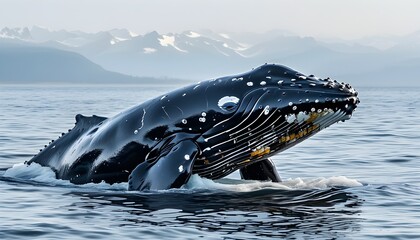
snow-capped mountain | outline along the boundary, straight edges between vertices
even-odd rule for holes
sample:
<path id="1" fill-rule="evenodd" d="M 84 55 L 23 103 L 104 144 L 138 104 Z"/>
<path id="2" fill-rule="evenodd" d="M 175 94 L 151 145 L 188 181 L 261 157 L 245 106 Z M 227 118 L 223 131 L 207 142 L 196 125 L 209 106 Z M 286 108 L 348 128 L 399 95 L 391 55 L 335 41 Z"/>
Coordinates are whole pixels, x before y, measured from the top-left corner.
<path id="1" fill-rule="evenodd" d="M 242 70 L 240 59 L 246 59 L 242 52 L 247 46 L 232 39 L 226 34 L 218 34 L 208 30 L 203 32 L 187 31 L 180 33 L 173 33 L 161 34 L 157 32 L 151 32 L 143 35 L 139 35 L 124 29 L 116 29 L 94 33 L 88 33 L 77 31 L 53 31 L 39 27 L 31 27 L 33 28 L 13 29 L 4 28 L 1 32 L 0 38 L 18 40 L 26 43 L 76 52 L 109 70 L 137 76 L 148 76 L 185 78 L 190 79 L 195 78 L 212 77 L 215 73 L 226 74 L 234 70 L 238 71 Z"/>
<path id="2" fill-rule="evenodd" d="M 0 39 L 10 39 L 27 40 L 25 41 L 31 40 L 31 34 L 29 28 L 25 27 L 26 28 L 8 28 L 6 27 L 0 30 Z"/>
<path id="3" fill-rule="evenodd" d="M 382 37 L 361 39 L 353 42 L 343 41 L 323 41 L 310 37 L 300 37 L 286 31 L 272 31 L 265 33 L 217 33 L 210 30 L 192 31 L 186 31 L 179 33 L 159 33 L 155 31 L 140 35 L 125 29 L 115 29 L 93 33 L 89 33 L 78 31 L 53 31 L 39 27 L 30 28 L 4 28 L 0 30 L 0 45 L 5 42 L 9 42 L 76 52 L 108 70 L 135 76 L 140 76 L 191 79 L 197 81 L 245 71 L 267 62 L 273 62 L 288 65 L 309 74 L 316 73 L 323 78 L 328 76 L 366 85 L 373 85 L 378 82 L 391 84 L 395 84 L 395 76 L 402 76 L 413 84 L 417 82 L 416 76 L 420 73 L 420 55 L 419 32 L 404 36 Z M 375 41 L 383 43 L 375 46 Z"/>
<path id="4" fill-rule="evenodd" d="M 112 42 L 109 39 L 94 43 L 97 46 L 102 46 L 102 50 L 91 51 L 93 46 L 85 46 L 78 49 L 79 52 L 108 69 L 133 75 L 154 76 L 174 76 L 182 78 L 202 78 L 204 73 L 210 73 L 223 72 L 226 66 L 234 67 L 243 57 L 239 52 L 241 46 L 237 43 L 233 44 L 229 38 L 226 42 L 204 36 L 196 32 L 189 31 L 178 34 L 160 34 L 156 32 L 152 32 L 144 35 L 138 36 L 126 41 Z M 203 77 L 212 77 L 209 75 Z"/>

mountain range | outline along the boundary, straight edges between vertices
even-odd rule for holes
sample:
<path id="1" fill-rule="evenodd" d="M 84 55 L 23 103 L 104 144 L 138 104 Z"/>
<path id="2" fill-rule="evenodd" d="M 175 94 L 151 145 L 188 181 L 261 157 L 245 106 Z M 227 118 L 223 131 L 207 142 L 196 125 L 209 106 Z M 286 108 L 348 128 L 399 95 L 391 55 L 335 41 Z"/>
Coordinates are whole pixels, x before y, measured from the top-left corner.
<path id="1" fill-rule="evenodd" d="M 21 81 L 25 82 L 46 80 L 50 81 L 79 82 L 127 82 L 156 81 L 176 79 L 182 79 L 198 81 L 247 71 L 267 62 L 287 65 L 306 74 L 314 74 L 320 77 L 331 77 L 341 81 L 350 82 L 354 85 L 369 86 L 420 86 L 420 31 L 404 36 L 389 36 L 371 37 L 350 41 L 337 39 L 321 40 L 310 37 L 302 37 L 286 31 L 272 31 L 264 33 L 217 33 L 210 30 L 192 31 L 162 34 L 155 31 L 142 35 L 136 34 L 126 29 L 117 29 L 92 33 L 62 30 L 54 31 L 35 26 L 30 28 L 4 28 L 0 30 L 0 82 L 7 80 L 14 82 Z"/>

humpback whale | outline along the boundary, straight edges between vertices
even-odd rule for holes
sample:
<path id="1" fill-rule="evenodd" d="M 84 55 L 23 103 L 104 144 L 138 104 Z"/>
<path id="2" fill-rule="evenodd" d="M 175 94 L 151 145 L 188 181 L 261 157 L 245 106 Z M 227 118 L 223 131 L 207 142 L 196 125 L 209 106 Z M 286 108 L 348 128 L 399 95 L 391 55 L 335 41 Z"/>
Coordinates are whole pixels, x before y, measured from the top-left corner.
<path id="1" fill-rule="evenodd" d="M 64 179 L 76 184 L 107 182 L 107 183 L 128 182 L 129 190 L 157 190 L 181 187 L 194 174 L 211 179 L 219 179 L 239 169 L 242 179 L 280 182 L 281 180 L 270 157 L 299 143 L 336 122 L 349 120 L 359 101 L 358 94 L 349 84 L 338 82 L 329 78 L 321 79 L 311 75 L 307 76 L 288 67 L 274 64 L 266 64 L 248 72 L 205 81 L 178 89 L 130 108 L 112 117 L 89 116 L 77 115 L 75 127 L 51 143 L 26 163 L 35 163 L 50 167 L 56 174 L 57 178 Z"/>

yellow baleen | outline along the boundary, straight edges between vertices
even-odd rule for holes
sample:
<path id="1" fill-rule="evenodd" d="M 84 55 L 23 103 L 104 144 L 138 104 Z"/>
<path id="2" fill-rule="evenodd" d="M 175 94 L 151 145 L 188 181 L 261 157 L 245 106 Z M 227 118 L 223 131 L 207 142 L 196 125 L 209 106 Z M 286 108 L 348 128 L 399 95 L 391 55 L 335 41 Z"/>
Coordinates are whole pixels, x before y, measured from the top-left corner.
<path id="1" fill-rule="evenodd" d="M 256 150 L 252 152 L 251 153 L 251 157 L 260 157 L 266 155 L 270 153 L 270 147 L 263 147 L 261 148 Z"/>
<path id="2" fill-rule="evenodd" d="M 285 136 L 282 136 L 280 139 L 279 137 L 279 142 L 282 143 L 292 142 L 305 136 L 318 129 L 319 127 L 319 125 L 314 125 L 312 126 L 311 126 L 301 130 L 297 133 L 293 133 L 289 135 Z"/>

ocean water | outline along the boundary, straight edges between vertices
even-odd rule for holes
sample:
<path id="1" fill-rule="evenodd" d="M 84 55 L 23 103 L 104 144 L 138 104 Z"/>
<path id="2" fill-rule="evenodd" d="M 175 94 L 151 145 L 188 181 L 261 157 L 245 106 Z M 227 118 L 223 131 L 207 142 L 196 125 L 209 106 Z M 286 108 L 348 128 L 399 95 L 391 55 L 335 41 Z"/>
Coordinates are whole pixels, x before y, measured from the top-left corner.
<path id="1" fill-rule="evenodd" d="M 195 176 L 181 189 L 152 192 L 128 192 L 126 183 L 110 185 L 104 183 L 96 184 L 76 185 L 55 178 L 50 169 L 36 165 L 26 166 L 21 163 L 28 160 L 48 142 L 73 127 L 75 114 L 111 116 L 129 107 L 171 90 L 177 86 L 14 86 L 0 85 L 0 239 L 244 239 L 266 239 L 279 238 L 302 239 L 420 239 L 420 89 L 410 88 L 358 88 L 361 102 L 352 119 L 332 126 L 299 145 L 280 154 L 273 158 L 284 183 L 271 183 L 240 180 L 238 172 L 217 182 Z"/>

